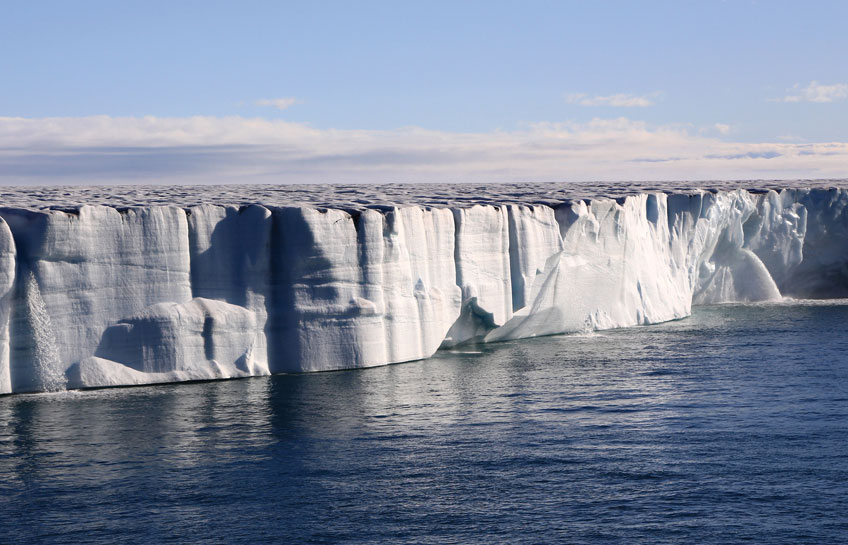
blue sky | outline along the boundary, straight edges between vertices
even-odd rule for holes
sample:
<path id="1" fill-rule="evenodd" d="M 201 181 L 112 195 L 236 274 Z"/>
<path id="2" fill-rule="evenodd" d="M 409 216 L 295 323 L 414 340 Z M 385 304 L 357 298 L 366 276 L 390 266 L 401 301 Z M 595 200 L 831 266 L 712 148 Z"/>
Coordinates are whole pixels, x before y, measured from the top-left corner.
<path id="1" fill-rule="evenodd" d="M 4 2 L 0 36 L 0 183 L 73 183 L 113 181 L 440 181 L 703 178 L 812 177 L 848 176 L 848 45 L 848 2 L 278 2 Z"/>

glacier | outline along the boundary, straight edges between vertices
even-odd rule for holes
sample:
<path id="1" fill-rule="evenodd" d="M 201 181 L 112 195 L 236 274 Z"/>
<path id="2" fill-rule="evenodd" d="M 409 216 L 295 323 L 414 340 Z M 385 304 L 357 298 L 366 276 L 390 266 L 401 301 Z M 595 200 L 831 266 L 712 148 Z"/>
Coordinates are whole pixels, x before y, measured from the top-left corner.
<path id="1" fill-rule="evenodd" d="M 425 359 L 443 347 L 657 323 L 689 316 L 693 305 L 805 298 L 848 297 L 848 183 L 838 181 L 762 182 L 753 190 L 717 183 L 711 189 L 695 189 L 685 184 L 641 185 L 520 184 L 481 186 L 274 186 L 152 188 L 146 187 L 6 189 L 0 215 L 0 393 L 35 392 L 359 368 Z"/>

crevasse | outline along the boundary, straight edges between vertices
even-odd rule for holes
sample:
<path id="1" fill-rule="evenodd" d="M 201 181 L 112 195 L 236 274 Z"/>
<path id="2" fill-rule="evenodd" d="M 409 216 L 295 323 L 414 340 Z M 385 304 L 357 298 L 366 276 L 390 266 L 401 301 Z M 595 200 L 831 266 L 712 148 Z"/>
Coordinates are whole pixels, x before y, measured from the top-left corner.
<path id="1" fill-rule="evenodd" d="M 694 191 L 687 193 L 646 192 L 625 197 L 586 199 L 551 205 L 398 206 L 350 211 L 307 207 L 219 206 L 117 208 L 98 205 L 64 211 L 0 208 L 0 393 L 39 391 L 65 384 L 71 388 L 112 386 L 366 367 L 426 358 L 444 346 L 656 323 L 688 316 L 693 304 L 848 296 L 848 189 L 788 189 L 780 191 Z"/>

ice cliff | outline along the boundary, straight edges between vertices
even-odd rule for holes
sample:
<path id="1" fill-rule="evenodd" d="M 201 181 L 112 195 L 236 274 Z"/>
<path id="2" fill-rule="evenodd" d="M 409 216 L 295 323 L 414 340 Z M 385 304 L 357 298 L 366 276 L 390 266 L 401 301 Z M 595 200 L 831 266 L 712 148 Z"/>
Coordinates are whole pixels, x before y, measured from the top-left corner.
<path id="1" fill-rule="evenodd" d="M 77 202 L 58 209 L 39 201 L 0 208 L 0 393 L 166 382 L 364 367 L 428 358 L 440 347 L 654 323 L 688 316 L 693 304 L 848 296 L 848 189 L 820 187 L 754 191 L 632 188 L 618 195 L 575 198 L 573 186 L 550 186 L 518 196 L 473 196 L 467 192 L 418 204 L 387 198 L 373 205 L 352 191 L 334 207 L 317 199 L 293 199 L 304 202 L 226 205 L 177 202 L 177 206 L 129 202 L 126 209 L 76 193 Z M 17 200 L 34 197 L 22 191 Z"/>

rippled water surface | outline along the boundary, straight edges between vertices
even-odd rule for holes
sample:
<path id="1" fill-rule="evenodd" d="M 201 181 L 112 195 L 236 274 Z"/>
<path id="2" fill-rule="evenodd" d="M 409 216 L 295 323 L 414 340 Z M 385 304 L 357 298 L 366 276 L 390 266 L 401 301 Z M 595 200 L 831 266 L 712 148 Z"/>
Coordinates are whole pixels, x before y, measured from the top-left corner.
<path id="1" fill-rule="evenodd" d="M 848 533 L 848 301 L 827 304 L 704 307 L 682 322 L 579 336 L 552 337 L 444 352 L 431 360 L 365 370 L 179 385 L 0 397 L 0 542 L 78 542 L 457 543 L 845 543 Z"/>

